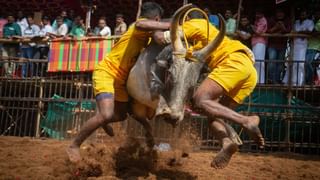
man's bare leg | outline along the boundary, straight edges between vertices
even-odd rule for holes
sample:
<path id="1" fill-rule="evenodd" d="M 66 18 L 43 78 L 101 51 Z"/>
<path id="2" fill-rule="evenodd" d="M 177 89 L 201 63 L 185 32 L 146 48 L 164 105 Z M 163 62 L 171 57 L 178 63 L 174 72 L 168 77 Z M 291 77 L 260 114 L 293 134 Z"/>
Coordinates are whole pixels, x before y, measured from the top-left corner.
<path id="1" fill-rule="evenodd" d="M 113 129 L 110 125 L 110 123 L 113 123 L 122 121 L 126 120 L 127 117 L 128 107 L 129 109 L 128 104 L 127 102 L 120 102 L 115 100 L 115 104 L 114 113 L 111 119 L 102 124 L 101 126 L 107 134 L 111 137 L 115 136 L 114 135 L 114 133 Z"/>
<path id="2" fill-rule="evenodd" d="M 202 83 L 195 93 L 194 97 L 197 106 L 204 110 L 211 118 L 221 118 L 236 123 L 240 125 L 247 130 L 249 134 L 256 142 L 260 148 L 263 148 L 265 143 L 259 128 L 260 121 L 258 116 L 245 116 L 238 113 L 229 108 L 222 105 L 218 102 L 219 97 L 224 94 L 223 88 L 217 83 L 211 79 L 207 78 Z"/>
<path id="3" fill-rule="evenodd" d="M 80 149 L 81 144 L 97 129 L 103 124 L 107 123 L 108 121 L 112 119 L 114 110 L 114 100 L 113 98 L 110 98 L 106 99 L 102 99 L 98 101 L 97 102 L 98 110 L 99 112 L 94 116 L 84 123 L 79 133 L 72 142 L 70 146 L 67 149 L 67 153 L 71 162 L 78 162 L 81 160 Z"/>
<path id="4" fill-rule="evenodd" d="M 231 140 L 224 125 L 220 121 L 214 120 L 212 120 L 210 124 L 213 130 L 215 136 L 220 142 L 222 147 L 211 163 L 211 166 L 217 169 L 221 169 L 226 167 L 228 164 L 232 156 L 236 151 L 237 153 L 238 148 L 237 144 Z"/>

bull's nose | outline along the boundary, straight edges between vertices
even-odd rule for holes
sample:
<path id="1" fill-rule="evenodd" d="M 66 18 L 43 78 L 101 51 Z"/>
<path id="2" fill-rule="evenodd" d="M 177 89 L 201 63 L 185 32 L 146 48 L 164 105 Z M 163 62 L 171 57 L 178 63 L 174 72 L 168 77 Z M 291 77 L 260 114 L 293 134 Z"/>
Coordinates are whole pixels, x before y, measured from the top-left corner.
<path id="1" fill-rule="evenodd" d="M 181 122 L 182 121 L 184 117 L 184 113 L 180 112 L 176 112 L 178 113 L 171 113 L 171 119 L 173 119 L 177 121 L 177 122 Z"/>
<path id="2" fill-rule="evenodd" d="M 163 108 L 157 108 L 156 112 L 156 116 L 165 115 L 170 115 L 171 113 L 171 109 L 169 107 L 165 107 Z"/>

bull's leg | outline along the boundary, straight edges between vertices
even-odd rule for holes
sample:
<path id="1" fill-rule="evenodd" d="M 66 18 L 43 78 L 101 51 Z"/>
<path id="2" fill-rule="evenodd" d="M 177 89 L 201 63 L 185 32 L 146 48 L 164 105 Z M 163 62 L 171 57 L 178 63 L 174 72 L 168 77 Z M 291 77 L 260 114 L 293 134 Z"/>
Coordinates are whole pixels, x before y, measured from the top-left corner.
<path id="1" fill-rule="evenodd" d="M 145 136 L 146 138 L 146 142 L 149 148 L 153 148 L 153 147 L 155 144 L 154 138 L 152 132 L 152 128 L 149 122 L 147 117 L 151 115 L 149 114 L 152 114 L 152 112 L 150 112 L 150 109 L 144 105 L 139 103 L 135 101 L 132 105 L 133 114 L 133 118 L 137 120 L 144 128 L 146 132 Z"/>

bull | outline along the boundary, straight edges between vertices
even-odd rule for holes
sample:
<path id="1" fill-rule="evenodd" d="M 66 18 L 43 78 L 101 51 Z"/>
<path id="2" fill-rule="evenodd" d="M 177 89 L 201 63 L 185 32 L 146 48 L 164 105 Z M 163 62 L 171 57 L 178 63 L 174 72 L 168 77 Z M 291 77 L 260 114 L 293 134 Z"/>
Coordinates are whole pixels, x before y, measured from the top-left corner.
<path id="1" fill-rule="evenodd" d="M 187 10 L 191 8 L 191 5 L 187 5 L 177 10 L 173 17 L 170 31 L 172 44 L 165 47 L 152 42 L 139 56 L 135 65 L 131 70 L 127 82 L 127 88 L 128 92 L 133 99 L 132 110 L 135 117 L 142 124 L 146 131 L 146 135 L 147 141 L 150 146 L 154 144 L 151 127 L 147 119 L 159 118 L 164 117 L 170 124 L 175 125 L 183 120 L 184 116 L 184 106 L 187 99 L 189 98 L 188 93 L 189 90 L 197 85 L 201 70 L 204 67 L 206 58 L 217 48 L 224 38 L 225 32 L 225 23 L 222 17 L 219 16 L 221 24 L 220 27 L 220 31 L 216 38 L 205 47 L 204 48 L 193 53 L 193 55 L 198 61 L 183 58 L 183 56 L 186 52 L 178 29 L 180 20 L 182 16 Z M 167 71 L 170 77 L 171 81 L 170 85 L 165 84 L 168 88 L 155 99 L 151 93 L 150 84 L 152 73 L 151 67 L 154 62 L 155 64 L 155 59 L 160 60 L 164 60 L 171 63 Z M 228 131 L 230 136 L 237 144 L 241 144 L 241 140 L 231 126 L 226 125 Z"/>

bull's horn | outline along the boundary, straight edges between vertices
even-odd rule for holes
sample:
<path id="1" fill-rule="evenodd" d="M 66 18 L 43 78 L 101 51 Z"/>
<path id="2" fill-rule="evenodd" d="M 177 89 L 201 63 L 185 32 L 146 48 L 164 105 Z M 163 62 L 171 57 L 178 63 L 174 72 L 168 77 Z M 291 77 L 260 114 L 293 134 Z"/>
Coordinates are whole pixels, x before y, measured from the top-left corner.
<path id="1" fill-rule="evenodd" d="M 217 47 L 219 46 L 223 39 L 225 35 L 226 31 L 225 22 L 223 18 L 220 14 L 218 14 L 220 23 L 220 27 L 219 32 L 215 39 L 212 41 L 206 46 L 200 50 L 193 53 L 193 57 L 198 60 L 204 62 Z"/>
<path id="2" fill-rule="evenodd" d="M 173 52 L 174 58 L 179 55 L 185 55 L 185 49 L 181 40 L 179 32 L 179 23 L 181 15 L 185 13 L 188 9 L 192 8 L 192 4 L 188 4 L 180 8 L 174 13 L 171 25 L 170 32 L 171 41 L 173 44 Z"/>

